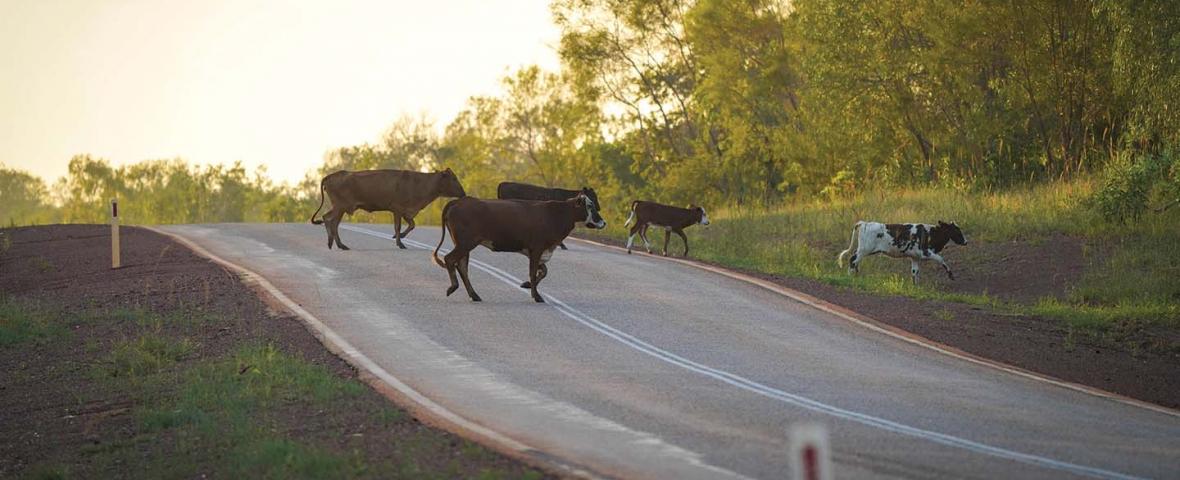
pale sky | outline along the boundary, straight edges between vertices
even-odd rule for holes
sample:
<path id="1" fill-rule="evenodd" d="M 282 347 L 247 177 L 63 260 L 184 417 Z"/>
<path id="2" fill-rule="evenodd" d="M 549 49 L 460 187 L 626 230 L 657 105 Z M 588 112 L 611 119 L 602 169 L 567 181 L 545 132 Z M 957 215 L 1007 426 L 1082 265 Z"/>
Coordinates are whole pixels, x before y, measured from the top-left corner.
<path id="1" fill-rule="evenodd" d="M 329 148 L 375 141 L 398 116 L 424 114 L 445 126 L 472 95 L 499 93 L 499 79 L 517 68 L 532 64 L 556 71 L 559 34 L 550 17 L 547 0 L 264 1 L 239 0 L 0 0 L 0 163 L 36 174 L 50 182 L 65 174 L 68 161 L 75 154 L 88 153 L 120 165 L 143 160 L 180 157 L 194 163 L 230 163 L 239 159 L 250 168 L 265 164 L 272 179 L 294 182 L 319 164 Z"/>

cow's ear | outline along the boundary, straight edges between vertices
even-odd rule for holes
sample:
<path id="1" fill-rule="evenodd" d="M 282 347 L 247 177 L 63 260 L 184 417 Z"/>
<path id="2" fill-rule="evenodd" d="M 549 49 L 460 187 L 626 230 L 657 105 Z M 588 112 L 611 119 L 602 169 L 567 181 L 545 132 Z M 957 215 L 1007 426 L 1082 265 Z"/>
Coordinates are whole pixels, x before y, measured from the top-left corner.
<path id="1" fill-rule="evenodd" d="M 944 221 L 940 220 L 939 219 L 938 224 L 941 226 L 947 226 L 947 225 Z"/>

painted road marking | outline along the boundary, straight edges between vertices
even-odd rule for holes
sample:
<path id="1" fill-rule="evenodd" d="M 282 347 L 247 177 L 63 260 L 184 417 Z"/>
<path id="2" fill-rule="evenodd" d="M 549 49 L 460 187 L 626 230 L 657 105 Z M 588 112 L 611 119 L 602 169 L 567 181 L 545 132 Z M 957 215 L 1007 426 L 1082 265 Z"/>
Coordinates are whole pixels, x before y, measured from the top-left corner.
<path id="1" fill-rule="evenodd" d="M 587 478 L 601 478 L 597 473 L 586 470 L 559 457 L 534 455 L 540 450 L 467 419 L 430 399 L 383 368 L 268 281 L 265 277 L 245 267 L 221 258 L 181 235 L 149 226 L 144 228 L 173 239 L 197 253 L 241 275 L 247 284 L 253 282 L 303 320 L 326 347 L 361 371 L 369 373 L 375 380 L 360 377 L 385 396 L 398 403 L 407 399 L 413 404 L 470 436 L 482 437 L 485 441 L 498 450 L 534 461 L 574 477 Z M 706 463 L 700 459 L 698 454 L 664 442 L 657 437 L 648 436 L 637 440 L 648 444 L 660 445 L 672 450 L 672 455 L 680 455 L 679 461 L 694 467 L 710 470 L 712 478 L 726 478 L 745 479 L 749 478 L 735 472 Z M 589 421 L 603 422 L 594 428 L 648 435 L 584 412 Z M 253 246 L 273 253 L 274 249 L 260 242 L 247 239 L 258 245 Z M 400 393 L 403 399 L 392 398 L 388 392 L 389 387 Z M 577 417 L 577 410 L 572 421 L 586 423 L 587 419 Z M 333 271 L 309 262 L 313 269 Z M 388 329 L 387 333 L 398 337 L 402 332 Z M 571 418 L 570 412 L 563 412 L 559 415 Z"/>
<path id="2" fill-rule="evenodd" d="M 950 435 L 910 426 L 862 413 L 840 408 L 769 386 L 726 371 L 706 366 L 657 347 L 606 324 L 570 306 L 547 292 L 544 296 L 548 304 L 564 315 L 585 326 L 634 349 L 665 362 L 718 380 L 739 388 L 798 407 L 899 434 L 931 441 L 935 443 L 1018 462 L 1096 478 L 1130 480 L 1142 478 L 1108 470 L 1071 463 L 997 447 Z M 470 264 L 514 288 L 523 281 L 494 266 L 472 258 Z M 341 228 L 384 239 L 390 239 L 391 235 L 360 227 L 341 224 Z M 404 243 L 426 250 L 433 250 L 434 246 L 403 238 Z M 531 294 L 525 290 L 516 288 L 526 296 Z"/>

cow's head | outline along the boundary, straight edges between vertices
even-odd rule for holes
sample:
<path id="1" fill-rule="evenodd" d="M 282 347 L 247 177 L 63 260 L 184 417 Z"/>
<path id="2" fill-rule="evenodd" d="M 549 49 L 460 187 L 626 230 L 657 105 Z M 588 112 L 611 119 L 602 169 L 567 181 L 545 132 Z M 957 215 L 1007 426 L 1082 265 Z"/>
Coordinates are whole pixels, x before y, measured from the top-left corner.
<path id="1" fill-rule="evenodd" d="M 698 219 L 697 223 L 704 225 L 709 225 L 709 220 L 705 211 L 702 207 L 690 204 L 688 208 L 698 215 Z"/>
<path id="2" fill-rule="evenodd" d="M 948 238 L 955 243 L 961 245 L 966 245 L 967 242 L 959 226 L 954 222 L 947 223 L 940 220 L 938 223 L 939 228 L 944 230 Z"/>
<path id="3" fill-rule="evenodd" d="M 601 205 L 598 198 L 596 193 L 593 188 L 583 186 L 581 190 L 581 194 L 586 196 L 590 200 L 594 203 L 595 208 L 600 209 Z"/>
<path id="4" fill-rule="evenodd" d="M 463 188 L 456 175 L 450 168 L 437 173 L 441 176 L 438 186 L 438 195 L 443 196 L 461 198 L 467 196 Z"/>
<path id="5" fill-rule="evenodd" d="M 598 207 L 596 202 L 584 194 L 580 194 L 574 198 L 575 205 L 580 211 L 584 210 L 586 214 L 584 225 L 588 228 L 601 229 L 606 227 L 606 221 L 600 216 Z"/>

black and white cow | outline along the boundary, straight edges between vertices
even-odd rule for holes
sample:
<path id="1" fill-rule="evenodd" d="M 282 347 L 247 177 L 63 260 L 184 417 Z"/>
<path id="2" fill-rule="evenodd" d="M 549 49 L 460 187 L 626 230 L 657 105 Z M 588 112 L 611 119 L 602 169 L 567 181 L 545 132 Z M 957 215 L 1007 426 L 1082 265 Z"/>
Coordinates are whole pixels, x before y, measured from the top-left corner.
<path id="1" fill-rule="evenodd" d="M 858 221 L 853 228 L 849 248 L 838 254 L 837 265 L 843 266 L 844 257 L 855 248 L 855 252 L 849 260 L 849 273 L 859 272 L 859 263 L 866 257 L 880 253 L 896 258 L 907 257 L 911 259 L 911 270 L 914 283 L 917 284 L 919 272 L 918 262 L 922 260 L 932 260 L 938 262 L 946 271 L 950 279 L 954 281 L 954 275 L 940 253 L 950 241 L 964 246 L 968 243 L 959 227 L 954 222 L 948 223 L 939 220 L 938 225 L 920 224 L 884 224 L 876 222 Z"/>

